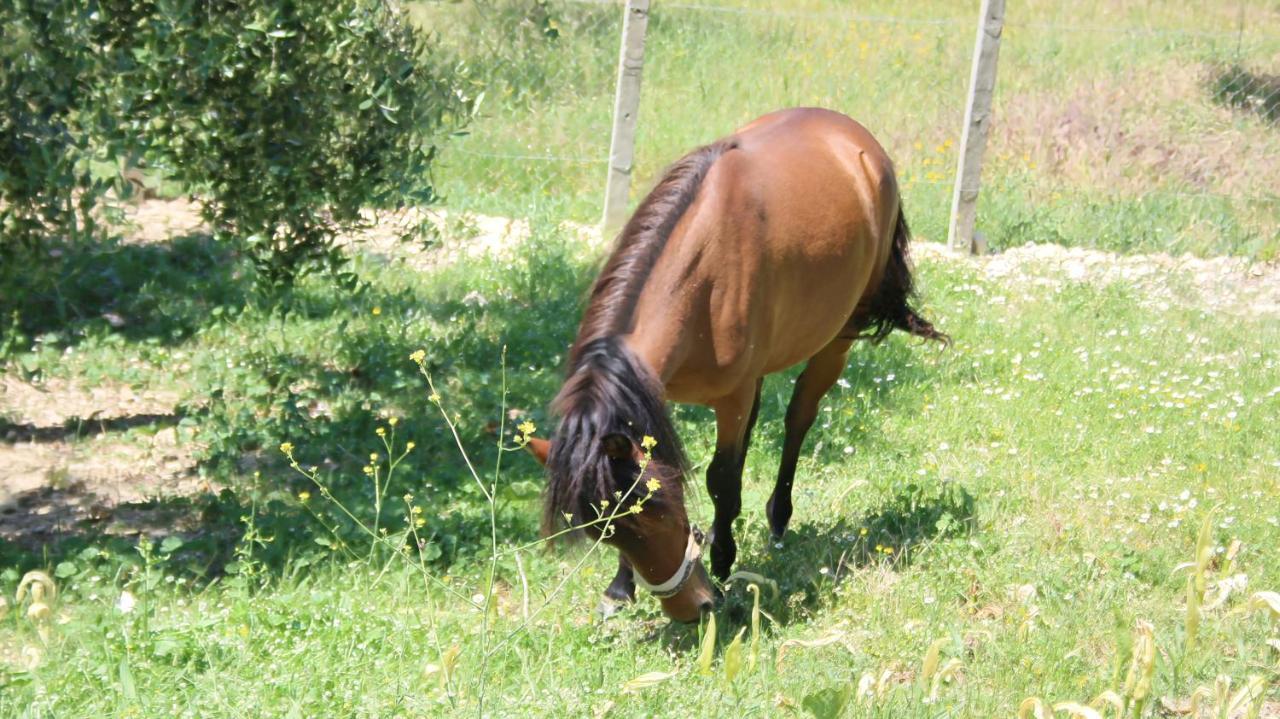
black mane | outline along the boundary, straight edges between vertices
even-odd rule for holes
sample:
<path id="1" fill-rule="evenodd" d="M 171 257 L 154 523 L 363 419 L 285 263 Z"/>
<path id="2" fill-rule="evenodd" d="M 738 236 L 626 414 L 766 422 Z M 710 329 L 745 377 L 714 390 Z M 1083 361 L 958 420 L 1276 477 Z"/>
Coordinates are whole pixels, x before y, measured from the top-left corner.
<path id="1" fill-rule="evenodd" d="M 679 485 L 689 464 L 663 400 L 661 385 L 617 336 L 596 339 L 582 348 L 577 365 L 553 404 L 553 411 L 561 417 L 547 462 L 549 480 L 544 513 L 544 526 L 548 531 L 564 523 L 566 513 L 574 525 L 595 520 L 603 499 L 615 507 L 627 507 L 648 493 L 644 485 L 648 477 L 660 478 L 664 487 L 644 504 L 644 513 L 658 512 L 682 500 Z M 611 459 L 604 450 L 605 437 L 621 435 L 639 447 L 647 436 L 655 440 L 643 482 L 638 477 L 639 464 L 631 458 Z"/>

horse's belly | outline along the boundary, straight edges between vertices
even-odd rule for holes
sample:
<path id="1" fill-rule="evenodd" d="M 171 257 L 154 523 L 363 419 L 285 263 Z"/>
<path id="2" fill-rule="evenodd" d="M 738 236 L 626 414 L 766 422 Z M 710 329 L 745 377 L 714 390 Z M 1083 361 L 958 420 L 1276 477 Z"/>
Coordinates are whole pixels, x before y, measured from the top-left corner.
<path id="1" fill-rule="evenodd" d="M 780 371 L 810 358 L 836 338 L 846 327 L 865 291 L 875 267 L 875 256 L 872 251 L 846 251 L 838 256 L 818 256 L 815 261 L 793 263 L 780 281 L 771 303 L 772 320 L 767 339 L 767 359 L 764 364 L 764 374 Z M 864 243 L 869 250 L 874 250 L 869 243 Z"/>

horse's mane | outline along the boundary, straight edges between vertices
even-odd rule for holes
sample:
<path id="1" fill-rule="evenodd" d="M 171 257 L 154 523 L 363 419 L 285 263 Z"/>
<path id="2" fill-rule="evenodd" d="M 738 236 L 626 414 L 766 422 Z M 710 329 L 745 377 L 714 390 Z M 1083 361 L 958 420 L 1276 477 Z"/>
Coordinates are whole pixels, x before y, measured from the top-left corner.
<path id="1" fill-rule="evenodd" d="M 647 493 L 643 482 L 637 483 L 637 463 L 629 457 L 609 458 L 603 445 L 607 437 L 619 434 L 638 446 L 647 435 L 656 441 L 645 475 L 663 478 L 663 489 L 647 501 L 642 514 L 661 513 L 662 508 L 682 503 L 680 483 L 689 464 L 666 408 L 660 381 L 629 349 L 620 337 L 630 331 L 637 299 L 671 232 L 694 200 L 706 174 L 719 156 L 738 145 L 733 139 L 700 147 L 673 164 L 643 201 L 619 235 L 613 251 L 592 288 L 578 335 L 570 353 L 566 382 L 551 406 L 560 419 L 547 462 L 549 481 L 544 509 L 544 528 L 548 530 L 560 525 L 567 514 L 574 525 L 593 520 L 602 500 L 627 506 Z"/>
<path id="2" fill-rule="evenodd" d="M 681 443 L 666 408 L 660 383 L 627 347 L 618 336 L 595 339 L 581 349 L 578 364 L 554 402 L 552 411 L 561 417 L 547 460 L 549 479 L 544 510 L 544 529 L 552 530 L 567 519 L 575 526 L 596 519 L 603 499 L 611 504 L 606 513 L 625 509 L 648 493 L 644 483 L 650 477 L 660 478 L 663 488 L 645 502 L 643 513 L 661 513 L 665 508 L 679 506 L 682 501 L 680 482 L 688 465 Z M 639 446 L 647 435 L 655 440 L 643 480 L 638 478 L 638 465 L 632 457 L 611 458 L 605 451 L 605 440 L 616 434 Z M 629 522 L 635 514 L 619 518 Z"/>
<path id="3" fill-rule="evenodd" d="M 695 198 L 708 171 L 721 155 L 739 145 L 731 138 L 712 143 L 692 151 L 669 167 L 659 182 L 640 204 L 618 236 L 614 249 L 591 289 L 586 310 L 570 358 L 570 372 L 580 349 L 593 340 L 606 336 L 625 334 L 630 330 L 637 299 L 654 265 L 664 249 L 671 233 Z"/>

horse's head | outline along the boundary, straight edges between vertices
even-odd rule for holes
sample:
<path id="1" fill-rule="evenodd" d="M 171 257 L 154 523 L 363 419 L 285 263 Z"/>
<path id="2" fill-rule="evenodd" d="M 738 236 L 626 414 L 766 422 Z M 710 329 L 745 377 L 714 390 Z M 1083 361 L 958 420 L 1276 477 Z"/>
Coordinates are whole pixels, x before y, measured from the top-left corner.
<path id="1" fill-rule="evenodd" d="M 553 468 L 593 461 L 601 463 L 599 476 L 607 477 L 605 482 L 580 484 L 570 493 L 553 485 L 548 500 L 548 520 L 568 520 L 572 526 L 582 526 L 587 535 L 616 547 L 631 564 L 637 585 L 658 597 L 666 614 L 677 621 L 692 622 L 714 607 L 716 592 L 701 562 L 702 533 L 691 525 L 684 503 L 682 469 L 668 465 L 624 434 L 609 434 L 599 440 L 600 446 L 593 458 L 564 456 L 575 448 L 532 438 L 527 447 L 540 462 Z"/>

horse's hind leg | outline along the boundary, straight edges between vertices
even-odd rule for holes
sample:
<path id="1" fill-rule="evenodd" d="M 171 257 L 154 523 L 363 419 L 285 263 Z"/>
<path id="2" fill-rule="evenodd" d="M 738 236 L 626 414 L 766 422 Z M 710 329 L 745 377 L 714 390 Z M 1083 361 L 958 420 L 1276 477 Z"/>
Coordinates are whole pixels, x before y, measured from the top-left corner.
<path id="1" fill-rule="evenodd" d="M 774 490 L 765 507 L 772 534 L 781 538 L 787 527 L 793 511 L 791 494 L 797 461 L 806 435 L 818 415 L 818 403 L 842 373 L 852 340 L 838 337 L 812 357 L 797 380 L 785 417 L 785 439 L 780 468 Z"/>
<path id="2" fill-rule="evenodd" d="M 728 578 L 738 550 L 732 534 L 732 522 L 740 515 L 742 475 L 752 429 L 758 415 L 761 381 L 757 380 L 752 387 L 748 387 L 714 405 L 717 421 L 717 438 L 716 449 L 707 472 L 707 487 L 714 504 L 715 517 L 711 533 L 711 563 L 713 575 L 722 581 Z"/>

